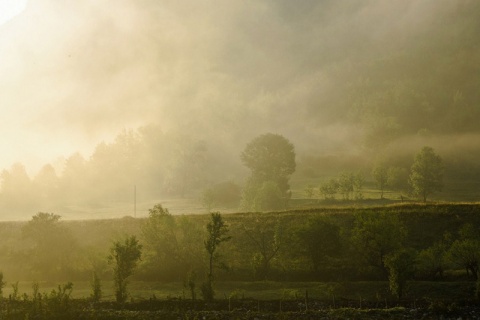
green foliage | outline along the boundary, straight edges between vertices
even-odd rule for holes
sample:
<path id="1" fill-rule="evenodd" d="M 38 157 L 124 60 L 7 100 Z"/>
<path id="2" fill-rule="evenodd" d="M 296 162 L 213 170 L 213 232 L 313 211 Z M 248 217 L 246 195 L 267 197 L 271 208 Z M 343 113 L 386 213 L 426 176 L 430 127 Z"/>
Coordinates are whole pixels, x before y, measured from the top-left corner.
<path id="1" fill-rule="evenodd" d="M 443 190 L 443 176 L 444 168 L 441 157 L 437 155 L 431 147 L 423 147 L 421 151 L 415 156 L 414 162 L 411 168 L 410 179 L 410 183 L 415 194 L 422 197 L 424 202 L 426 202 L 428 196 L 435 192 Z"/>
<path id="2" fill-rule="evenodd" d="M 218 258 L 217 251 L 219 245 L 231 239 L 231 236 L 228 235 L 229 231 L 228 227 L 225 223 L 220 213 L 216 212 L 210 214 L 210 220 L 207 224 L 206 228 L 207 232 L 207 238 L 204 242 L 204 245 L 209 257 L 209 268 L 208 279 L 213 281 L 214 277 L 214 261 Z"/>
<path id="3" fill-rule="evenodd" d="M 193 271 L 188 272 L 186 278 L 184 281 L 184 287 L 189 289 L 191 297 L 191 298 L 194 302 L 196 298 L 196 290 L 195 292 L 196 286 L 196 273 Z"/>
<path id="4" fill-rule="evenodd" d="M 101 281 L 96 272 L 94 271 L 92 275 L 91 286 L 91 293 L 90 298 L 93 302 L 97 303 L 101 301 L 102 296 Z"/>
<path id="5" fill-rule="evenodd" d="M 77 244 L 69 230 L 59 223 L 61 217 L 52 213 L 46 213 L 40 212 L 31 219 L 22 229 L 22 235 L 29 243 L 29 261 L 32 272 L 35 276 L 48 279 L 56 279 L 67 274 L 73 267 L 74 254 L 76 251 Z"/>
<path id="6" fill-rule="evenodd" d="M 265 181 L 262 185 L 258 190 L 254 201 L 255 211 L 278 210 L 285 207 L 286 200 L 283 195 L 280 189 L 276 183 L 272 181 Z"/>
<path id="7" fill-rule="evenodd" d="M 218 260 L 219 256 L 217 250 L 219 245 L 230 240 L 231 236 L 228 235 L 229 231 L 228 227 L 225 223 L 220 213 L 210 213 L 210 221 L 208 222 L 206 227 L 207 231 L 207 238 L 204 242 L 205 248 L 208 254 L 209 266 L 208 273 L 206 281 L 202 284 L 201 289 L 202 295 L 205 300 L 209 301 L 213 300 L 214 296 L 213 282 L 214 280 L 214 263 Z"/>
<path id="8" fill-rule="evenodd" d="M 356 200 L 361 200 L 363 199 L 363 195 L 362 190 L 364 186 L 365 182 L 365 178 L 363 174 L 360 172 L 358 172 L 354 174 L 353 184 L 354 190 L 354 195 Z"/>
<path id="9" fill-rule="evenodd" d="M 387 184 L 391 189 L 399 191 L 409 191 L 410 187 L 409 182 L 409 174 L 407 169 L 399 167 L 389 167 L 388 170 Z"/>
<path id="10" fill-rule="evenodd" d="M 18 288 L 19 283 L 18 281 L 14 283 L 12 283 L 12 293 L 9 298 L 14 301 L 20 300 L 19 299 L 19 286 Z"/>
<path id="11" fill-rule="evenodd" d="M 377 163 L 372 170 L 372 175 L 377 185 L 381 192 L 381 194 L 380 198 L 383 199 L 384 197 L 384 192 L 385 190 L 388 186 L 388 169 L 384 163 Z"/>
<path id="12" fill-rule="evenodd" d="M 399 298 L 402 298 L 405 291 L 406 281 L 414 277 L 416 258 L 416 253 L 414 249 L 403 248 L 399 250 L 388 255 L 385 259 L 385 265 L 388 270 L 389 274 L 389 283 L 391 292 Z"/>
<path id="13" fill-rule="evenodd" d="M 213 287 L 213 281 L 209 278 L 204 282 L 202 283 L 201 288 L 201 292 L 203 300 L 208 301 L 213 301 L 213 300 L 215 296 L 215 291 Z"/>
<path id="14" fill-rule="evenodd" d="M 171 279 L 176 276 L 177 278 L 182 279 L 188 271 L 198 267 L 201 263 L 202 238 L 201 227 L 186 217 L 175 217 L 170 214 L 168 210 L 158 203 L 153 208 L 149 210 L 149 216 L 142 226 L 142 234 L 145 245 L 145 265 L 153 271 L 161 279 Z"/>
<path id="15" fill-rule="evenodd" d="M 145 245 L 147 249 L 154 253 L 156 259 L 160 263 L 165 263 L 169 260 L 174 260 L 178 258 L 179 252 L 177 235 L 178 231 L 176 222 L 173 216 L 169 212 L 167 208 L 163 208 L 162 204 L 157 204 L 151 209 L 149 209 L 149 216 L 142 227 L 142 234 L 145 241 Z"/>
<path id="16" fill-rule="evenodd" d="M 311 262 L 314 271 L 318 271 L 322 265 L 325 265 L 330 257 L 338 256 L 341 249 L 341 241 L 340 228 L 324 217 L 317 217 L 310 220 L 297 231 L 297 235 Z"/>
<path id="17" fill-rule="evenodd" d="M 340 185 L 339 184 L 338 180 L 334 178 L 329 179 L 329 180 L 322 183 L 319 188 L 320 193 L 323 195 L 325 200 L 331 199 L 335 199 L 335 195 L 339 190 Z"/>
<path id="18" fill-rule="evenodd" d="M 279 210 L 285 208 L 286 203 L 287 199 L 278 186 L 274 181 L 266 181 L 262 183 L 259 183 L 250 179 L 247 182 L 243 192 L 242 199 L 242 205 L 245 210 L 250 211 L 272 211 Z"/>
<path id="19" fill-rule="evenodd" d="M 109 260 L 113 265 L 116 301 L 123 304 L 127 298 L 127 278 L 132 275 L 141 257 L 141 251 L 142 247 L 138 242 L 135 236 L 127 236 L 123 242 L 119 241 L 115 241 L 112 246 L 110 251 Z"/>
<path id="20" fill-rule="evenodd" d="M 46 298 L 48 304 L 49 312 L 56 315 L 63 314 L 68 314 L 70 307 L 71 296 L 73 289 L 73 283 L 69 282 L 68 283 L 63 285 L 64 286 L 58 285 L 58 290 L 52 290 L 50 294 Z"/>
<path id="21" fill-rule="evenodd" d="M 205 208 L 210 210 L 214 207 L 236 207 L 240 204 L 241 194 L 241 189 L 238 185 L 230 181 L 219 183 L 207 189 L 203 193 L 202 198 L 202 202 Z"/>
<path id="22" fill-rule="evenodd" d="M 250 222 L 243 225 L 243 229 L 249 240 L 253 244 L 254 252 L 252 252 L 252 259 L 255 277 L 265 280 L 268 278 L 271 266 L 271 262 L 277 255 L 279 251 L 284 244 L 283 227 L 280 220 L 274 218 L 274 217 L 262 215 L 263 214 L 252 214 L 249 218 Z"/>
<path id="23" fill-rule="evenodd" d="M 279 197 L 287 199 L 291 196 L 289 192 L 290 187 L 288 182 L 290 175 L 294 172 L 296 167 L 294 147 L 292 143 L 282 136 L 277 134 L 268 133 L 257 137 L 248 143 L 241 155 L 241 159 L 244 165 L 251 170 L 251 176 L 246 188 L 248 188 L 247 195 L 244 191 L 243 202 L 246 207 L 256 206 L 249 202 L 254 201 L 256 192 L 266 188 L 270 191 L 272 187 L 265 187 L 266 182 L 275 184 L 279 191 Z"/>
<path id="24" fill-rule="evenodd" d="M 362 189 L 364 184 L 365 178 L 361 172 L 353 173 L 355 172 L 342 172 L 338 179 L 338 190 L 342 195 L 344 200 L 349 200 L 353 197 L 354 199 L 359 200 L 363 199 Z"/>
<path id="25" fill-rule="evenodd" d="M 397 215 L 381 212 L 365 211 L 355 215 L 355 220 L 354 227 L 352 231 L 352 240 L 358 251 L 369 265 L 379 268 L 385 274 L 387 274 L 386 269 L 385 260 L 388 255 L 393 253 L 403 247 L 407 232 L 405 226 L 399 219 Z"/>
<path id="26" fill-rule="evenodd" d="M 480 257 L 480 237 L 478 227 L 476 228 L 470 224 L 465 224 L 461 229 L 459 233 L 459 238 L 452 243 L 448 253 L 451 261 L 456 265 L 466 270 L 467 274 L 471 272 L 471 276 L 475 279 L 479 279 Z"/>
<path id="27" fill-rule="evenodd" d="M 217 281 L 248 281 L 266 278 L 272 280 L 358 281 L 387 279 L 388 270 L 381 266 L 381 254 L 396 252 L 403 247 L 412 247 L 419 252 L 416 279 L 421 280 L 440 280 L 442 272 L 448 280 L 464 280 L 467 260 L 463 264 L 459 258 L 467 257 L 469 252 L 475 253 L 475 247 L 464 245 L 475 240 L 480 222 L 480 206 L 476 204 L 422 204 L 407 204 L 366 208 L 360 207 L 335 207 L 266 213 L 254 215 L 245 213 L 222 215 L 223 224 L 228 225 L 230 241 L 221 243 L 213 255 L 215 280 L 212 287 L 221 288 Z M 142 262 L 135 271 L 135 278 L 144 281 L 170 281 L 180 283 L 187 279 L 187 272 L 194 271 L 200 276 L 195 289 L 199 292 L 208 272 L 208 257 L 204 242 L 206 235 L 205 228 L 212 215 L 169 216 L 157 206 L 154 210 L 159 217 L 159 226 L 153 234 L 166 236 L 158 249 L 159 257 L 143 238 Z M 143 225 L 149 223 L 151 217 L 88 221 L 67 221 L 60 223 L 77 239 L 83 239 L 85 245 L 94 246 L 105 253 L 111 245 L 110 239 L 121 233 L 141 235 Z M 24 279 L 20 269 L 23 260 L 16 258 L 30 253 L 29 247 L 31 239 L 22 239 L 22 230 L 29 222 L 7 223 L 0 224 L 3 233 L 8 231 L 2 249 L 2 271 L 11 278 Z M 71 279 L 85 281 L 84 296 L 89 297 L 91 292 L 89 282 L 93 265 L 82 259 L 72 261 L 79 272 L 71 274 Z M 369 219 L 365 218 L 366 223 L 355 221 L 361 215 L 378 219 L 384 222 L 370 225 Z M 408 231 L 396 236 L 397 232 L 391 225 L 397 220 Z M 439 242 L 439 236 L 446 231 L 450 232 L 452 239 Z M 104 296 L 111 296 L 110 286 L 102 285 Z M 165 251 L 163 246 L 169 246 L 178 241 L 178 250 L 172 245 L 173 251 Z M 449 251 L 455 241 L 457 241 L 446 261 L 443 251 Z M 102 273 L 101 269 L 95 269 L 102 280 L 110 274 Z M 362 232 L 365 236 L 358 236 L 360 225 L 370 232 Z M 223 262 L 230 272 L 219 272 Z M 173 228 L 175 237 L 168 233 L 167 225 Z M 247 235 L 244 228 L 254 235 L 254 240 Z M 400 247 L 389 237 L 400 240 Z M 471 223 L 470 227 L 460 228 L 467 222 Z M 169 259 L 165 252 L 169 252 L 174 255 Z M 476 271 L 469 269 L 467 273 L 471 275 Z M 474 287 L 473 281 L 464 285 Z M 178 292 L 172 292 L 171 296 L 178 296 Z M 252 265 L 256 273 L 252 277 Z M 17 299 L 22 300 L 21 291 Z M 12 289 L 9 284 L 5 291 Z"/>
<path id="28" fill-rule="evenodd" d="M 313 197 L 315 193 L 315 190 L 313 185 L 309 184 L 310 185 L 307 185 L 304 189 L 305 194 L 308 199 L 314 198 Z"/>
<path id="29" fill-rule="evenodd" d="M 344 200 L 349 200 L 354 190 L 354 181 L 355 177 L 353 173 L 349 172 L 342 172 L 339 177 L 338 181 L 339 185 L 339 191 L 342 195 Z"/>
<path id="30" fill-rule="evenodd" d="M 418 272 L 423 275 L 431 279 L 438 277 L 443 278 L 445 270 L 448 268 L 448 259 L 447 255 L 448 247 L 446 241 L 438 241 L 431 246 L 427 248 L 420 251 L 418 255 Z"/>

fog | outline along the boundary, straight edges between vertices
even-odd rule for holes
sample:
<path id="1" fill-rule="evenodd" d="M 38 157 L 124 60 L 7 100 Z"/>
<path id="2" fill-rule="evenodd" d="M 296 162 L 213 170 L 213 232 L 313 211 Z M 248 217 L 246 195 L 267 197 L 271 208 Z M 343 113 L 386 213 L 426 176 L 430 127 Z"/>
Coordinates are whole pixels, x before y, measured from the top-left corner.
<path id="1" fill-rule="evenodd" d="M 9 169 L 17 161 L 23 164 L 32 179 L 45 164 L 52 163 L 58 175 L 62 174 L 64 160 L 78 151 L 88 162 L 102 141 L 112 145 L 120 133 L 153 125 L 167 137 L 182 136 L 205 144 L 212 158 L 219 158 L 228 172 L 224 177 L 242 180 L 242 168 L 238 157 L 245 144 L 260 133 L 271 132 L 282 134 L 294 143 L 299 158 L 332 156 L 361 157 L 393 150 L 411 158 L 418 147 L 430 142 L 443 153 L 445 141 L 452 141 L 447 154 L 455 154 L 454 141 L 460 141 L 461 150 L 474 150 L 478 143 L 479 90 L 480 50 L 478 37 L 480 8 L 476 1 L 323 1 L 240 1 L 230 2 L 208 1 L 164 1 L 142 0 L 92 1 L 29 0 L 25 11 L 0 27 L 0 95 L 2 122 L 0 129 L 1 167 Z"/>

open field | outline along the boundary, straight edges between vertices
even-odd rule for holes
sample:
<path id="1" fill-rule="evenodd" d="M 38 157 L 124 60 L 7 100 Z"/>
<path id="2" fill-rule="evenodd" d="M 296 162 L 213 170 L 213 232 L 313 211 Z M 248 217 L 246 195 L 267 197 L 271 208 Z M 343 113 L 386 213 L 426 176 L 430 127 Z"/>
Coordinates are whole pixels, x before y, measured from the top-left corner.
<path id="1" fill-rule="evenodd" d="M 288 282 L 266 281 L 227 281 L 215 283 L 217 300 L 231 299 L 238 300 L 244 299 L 263 300 L 303 300 L 307 292 L 310 299 L 323 301 L 324 303 L 339 304 L 341 300 L 355 302 L 360 306 L 361 301 L 369 303 L 375 302 L 394 306 L 402 301 L 391 295 L 389 291 L 388 281 L 329 282 Z M 458 300 L 472 300 L 475 290 L 475 284 L 470 281 L 450 281 L 446 282 L 434 281 L 411 281 L 408 285 L 408 291 L 403 301 L 410 301 L 426 299 L 437 300 L 451 300 L 453 296 Z M 164 300 L 174 299 L 185 300 L 191 299 L 189 290 L 180 282 L 132 281 L 129 285 L 129 293 L 132 300 L 148 300 L 152 298 Z M 73 289 L 71 297 L 77 299 L 88 299 L 91 294 L 91 284 L 87 281 L 78 281 L 73 283 Z M 114 281 L 102 281 L 102 301 L 114 301 Z M 48 294 L 65 283 L 39 282 L 39 292 Z M 32 282 L 22 281 L 18 283 L 18 292 L 19 296 L 32 294 Z M 13 293 L 12 287 L 9 283 L 3 291 L 3 297 L 10 297 Z"/>
<path id="2" fill-rule="evenodd" d="M 89 284 L 85 282 L 75 283 L 72 295 L 60 296 L 53 293 L 56 288 L 50 283 L 41 283 L 41 292 L 45 292 L 42 298 L 33 299 L 28 293 L 17 300 L 12 298 L 12 290 L 6 288 L 5 293 L 10 297 L 0 302 L 0 314 L 2 319 L 100 319 L 246 319 L 411 319 L 476 319 L 480 314 L 478 302 L 468 297 L 473 289 L 471 283 L 429 283 L 415 282 L 409 288 L 410 296 L 401 300 L 394 299 L 388 295 L 388 284 L 384 282 L 332 283 L 241 282 L 222 282 L 217 284 L 217 298 L 214 302 L 194 301 L 185 294 L 181 283 L 158 283 L 133 281 L 130 286 L 131 300 L 123 305 L 113 302 L 112 282 L 104 282 L 104 300 L 95 303 L 89 302 Z M 29 284 L 23 282 L 19 284 L 19 291 L 28 290 Z M 451 295 L 457 295 L 457 300 L 450 299 Z"/>

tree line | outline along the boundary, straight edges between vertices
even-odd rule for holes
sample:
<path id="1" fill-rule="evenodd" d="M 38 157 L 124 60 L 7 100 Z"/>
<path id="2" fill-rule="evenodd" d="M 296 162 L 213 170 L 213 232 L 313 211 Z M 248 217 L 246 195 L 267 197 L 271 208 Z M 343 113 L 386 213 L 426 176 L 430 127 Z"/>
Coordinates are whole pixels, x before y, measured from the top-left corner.
<path id="1" fill-rule="evenodd" d="M 198 291 L 204 299 L 213 299 L 215 295 L 215 282 L 225 280 L 259 281 L 266 280 L 293 281 L 331 281 L 388 280 L 394 294 L 400 297 L 405 294 L 407 280 L 419 280 L 478 279 L 480 243 L 478 224 L 478 206 L 418 206 L 355 210 L 351 209 L 311 212 L 258 213 L 223 215 L 219 213 L 197 216 L 174 216 L 159 204 L 150 209 L 149 217 L 145 219 L 122 219 L 108 221 L 101 227 L 99 222 L 62 222 L 57 214 L 39 213 L 19 229 L 16 238 L 2 247 L 1 261 L 4 274 L 9 278 L 59 281 L 92 278 L 92 293 L 97 287 L 97 296 L 102 281 L 114 279 L 117 301 L 128 299 L 127 286 L 129 279 L 156 281 L 179 281 L 194 299 Z M 81 237 L 96 238 L 95 242 L 88 244 L 89 239 Z"/>
<path id="2" fill-rule="evenodd" d="M 424 202 L 434 193 L 442 191 L 444 184 L 443 178 L 445 167 L 442 159 L 431 147 L 425 146 L 415 155 L 413 163 L 409 171 L 402 167 L 393 166 L 382 160 L 378 161 L 374 164 L 371 172 L 371 176 L 380 194 L 380 199 L 384 199 L 384 195 L 386 191 L 395 191 L 408 196 L 420 199 Z M 325 200 L 335 200 L 337 195 L 340 195 L 342 200 L 360 200 L 364 199 L 363 190 L 366 178 L 362 171 L 353 172 L 343 171 L 337 177 L 333 177 L 323 181 L 317 189 L 311 183 L 304 188 L 304 192 L 307 198 L 313 198 L 317 193 Z"/>
<path id="3" fill-rule="evenodd" d="M 123 201 L 131 196 L 135 184 L 145 200 L 158 199 L 159 196 L 181 197 L 190 196 L 195 191 L 216 179 L 221 169 L 216 170 L 212 168 L 223 168 L 221 156 L 214 157 L 204 141 L 179 133 L 164 133 L 159 126 L 152 125 L 133 130 L 124 130 L 111 142 L 98 144 L 90 157 L 86 158 L 79 153 L 75 153 L 63 160 L 58 165 L 46 163 L 31 179 L 24 164 L 14 163 L 11 168 L 3 170 L 0 175 L 0 208 L 9 212 L 24 212 L 38 209 L 49 211 L 67 206 L 83 205 L 87 204 L 94 206 L 106 203 Z"/>
<path id="4" fill-rule="evenodd" d="M 241 162 L 251 171 L 242 187 L 236 181 L 224 179 L 224 172 L 232 169 L 222 164 L 222 157 L 214 156 L 204 142 L 186 136 L 165 134 L 156 126 L 148 126 L 135 131 L 124 131 L 111 144 L 103 143 L 99 144 L 88 161 L 77 153 L 66 159 L 60 175 L 50 163 L 44 166 L 32 180 L 19 162 L 0 174 L 1 189 L 0 196 L 0 208 L 13 212 L 24 212 L 40 208 L 45 211 L 76 205 L 99 205 L 109 202 L 116 202 L 131 198 L 134 186 L 138 186 L 144 200 L 154 200 L 160 197 L 199 197 L 207 209 L 218 207 L 240 208 L 244 211 L 265 211 L 286 209 L 292 196 L 290 178 L 297 168 L 295 148 L 292 142 L 280 134 L 269 133 L 260 135 L 248 143 L 240 155 Z M 424 202 L 434 192 L 442 190 L 443 164 L 441 159 L 430 147 L 425 147 L 416 157 L 409 178 L 411 193 L 423 197 Z M 323 182 L 318 189 L 325 199 L 332 199 L 339 193 L 344 200 L 363 199 L 362 189 L 367 179 L 361 173 L 343 172 L 338 177 Z M 405 172 L 396 167 L 387 167 L 387 163 L 376 163 L 373 172 L 373 177 L 382 193 L 387 188 L 403 188 L 405 184 Z M 306 194 L 312 194 L 313 185 L 306 188 Z"/>

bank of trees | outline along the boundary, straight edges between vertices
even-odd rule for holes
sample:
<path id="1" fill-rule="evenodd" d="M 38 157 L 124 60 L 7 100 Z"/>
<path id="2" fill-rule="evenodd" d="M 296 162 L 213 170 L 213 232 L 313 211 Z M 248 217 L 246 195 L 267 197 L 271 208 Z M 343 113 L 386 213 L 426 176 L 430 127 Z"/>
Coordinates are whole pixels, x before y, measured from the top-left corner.
<path id="1" fill-rule="evenodd" d="M 292 195 L 290 180 L 296 169 L 296 155 L 294 145 L 281 134 L 267 133 L 256 137 L 246 145 L 240 156 L 242 162 L 251 172 L 242 187 L 233 179 L 224 181 L 220 157 L 213 157 L 205 142 L 181 135 L 167 135 L 155 126 L 141 128 L 137 131 L 123 131 L 113 143 L 100 143 L 88 160 L 76 152 L 65 160 L 61 170 L 49 164 L 43 167 L 34 178 L 30 178 L 25 167 L 18 163 L 0 173 L 0 207 L 11 212 L 32 210 L 36 208 L 58 208 L 75 205 L 94 205 L 117 200 L 121 203 L 132 194 L 135 184 L 141 192 L 143 199 L 155 199 L 162 195 L 178 197 L 197 197 L 207 210 L 233 208 L 251 212 L 283 210 L 287 208 Z M 433 194 L 442 190 L 444 166 L 441 158 L 431 147 L 424 147 L 415 157 L 413 165 L 407 169 L 381 162 L 375 164 L 372 170 L 372 177 L 383 199 L 385 190 L 393 190 L 413 195 L 425 201 Z M 326 200 L 364 200 L 364 187 L 369 177 L 362 171 L 344 171 L 316 186 L 310 185 L 304 190 L 308 197 L 318 196 Z"/>
<path id="2" fill-rule="evenodd" d="M 40 210 L 48 211 L 61 207 L 87 204 L 95 205 L 113 201 L 122 202 L 133 193 L 134 184 L 145 199 L 155 199 L 162 195 L 174 197 L 193 197 L 210 182 L 221 181 L 225 161 L 221 155 L 214 156 L 204 141 L 185 134 L 175 133 L 166 133 L 158 126 L 151 125 L 134 130 L 125 130 L 117 135 L 114 141 L 99 143 L 89 158 L 77 152 L 54 163 L 45 165 L 35 174 L 29 175 L 25 166 L 18 162 L 0 172 L 0 209 L 13 213 Z"/>
<path id="3" fill-rule="evenodd" d="M 371 177 L 374 184 L 380 195 L 380 199 L 384 199 L 386 191 L 394 192 L 402 194 L 401 199 L 404 195 L 427 202 L 428 197 L 443 190 L 443 178 L 445 169 L 442 158 L 436 153 L 433 148 L 425 146 L 415 155 L 414 160 L 410 168 L 402 167 L 391 164 L 384 160 L 379 160 L 373 164 L 371 172 Z M 327 178 L 316 188 L 310 184 L 304 188 L 305 195 L 309 198 L 318 196 L 326 200 L 360 200 L 364 199 L 364 187 L 367 180 L 362 171 L 343 171 L 335 177 Z"/>
<path id="4" fill-rule="evenodd" d="M 127 282 L 135 279 L 183 282 L 194 298 L 197 290 L 207 300 L 215 298 L 215 281 L 230 280 L 313 280 L 317 281 L 356 280 L 378 280 L 389 281 L 392 293 L 400 297 L 408 293 L 407 281 L 413 280 L 478 279 L 480 260 L 480 247 L 478 206 L 427 206 L 374 209 L 341 210 L 335 209 L 312 212 L 258 213 L 226 215 L 215 213 L 209 215 L 173 216 L 160 205 L 154 205 L 148 219 L 123 219 L 110 221 L 99 228 L 100 222 L 82 223 L 82 232 L 76 233 L 74 226 L 80 227 L 79 222 L 64 222 L 55 214 L 39 213 L 18 229 L 16 240 L 1 247 L 0 257 L 5 278 L 12 279 L 16 275 L 21 280 L 73 281 L 90 279 L 93 273 L 92 289 L 101 298 L 102 281 L 114 280 L 117 301 L 121 302 L 128 298 Z M 88 260 L 89 250 L 81 236 L 88 230 L 98 230 L 90 235 L 98 239 L 94 246 L 101 252 L 97 259 L 105 261 L 105 268 L 96 268 L 97 262 Z"/>

